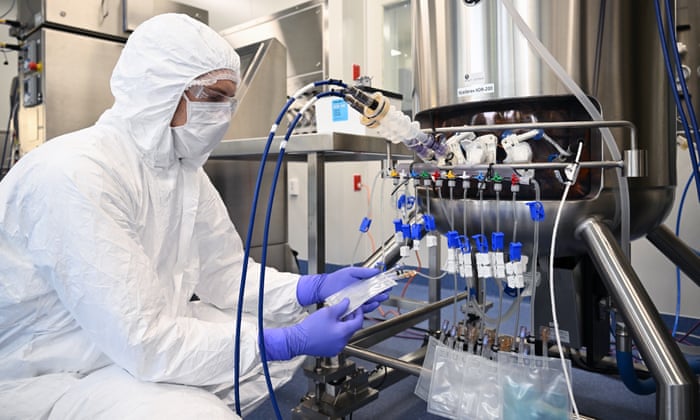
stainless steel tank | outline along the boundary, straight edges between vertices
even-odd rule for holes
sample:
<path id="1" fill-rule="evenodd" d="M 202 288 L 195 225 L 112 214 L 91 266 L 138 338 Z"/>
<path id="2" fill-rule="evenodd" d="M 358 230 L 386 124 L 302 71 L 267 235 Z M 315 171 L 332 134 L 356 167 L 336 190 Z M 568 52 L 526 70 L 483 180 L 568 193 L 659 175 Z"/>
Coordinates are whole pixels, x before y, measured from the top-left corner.
<path id="1" fill-rule="evenodd" d="M 652 1 L 556 0 L 514 0 L 518 13 L 571 77 L 599 106 L 605 120 L 628 120 L 636 125 L 639 148 L 646 150 L 649 157 L 647 177 L 630 179 L 631 229 L 633 238 L 642 235 L 660 224 L 672 206 L 675 183 L 675 118 L 661 53 Z M 565 86 L 534 51 L 516 27 L 500 1 L 418 0 L 413 3 L 415 88 L 414 109 L 423 128 L 473 124 L 590 119 Z M 619 205 L 617 201 L 617 179 L 613 170 L 595 169 L 584 175 L 564 206 L 556 255 L 575 255 L 585 251 L 584 246 L 574 239 L 574 228 L 585 218 L 598 215 L 615 229 L 619 228 Z M 440 230 L 464 230 L 462 214 L 478 215 L 482 207 L 471 189 L 465 201 L 461 191 L 453 191 L 454 199 L 439 199 L 435 191 L 430 191 L 431 207 L 437 219 Z M 547 250 L 555 211 L 563 189 L 551 172 L 538 171 L 535 176 L 543 185 L 543 202 L 547 216 L 540 226 L 540 250 Z M 584 159 L 609 158 L 597 130 L 578 132 L 572 130 L 560 133 L 573 146 L 582 135 L 585 139 Z M 495 213 L 500 212 L 501 230 L 507 233 L 514 214 L 510 202 L 497 205 L 492 199 L 482 205 L 489 216 L 485 218 L 486 232 L 495 231 Z M 525 242 L 531 233 L 532 224 L 527 206 L 519 205 L 515 215 L 518 219 L 518 238 Z M 630 149 L 628 132 L 614 128 L 613 133 L 620 151 Z M 469 217 L 466 229 L 476 234 L 480 228 L 479 217 Z M 522 187 L 518 202 L 534 199 L 528 187 Z M 507 185 L 501 194 L 503 201 L 511 198 Z M 422 189 L 422 202 L 425 207 L 426 190 Z M 442 197 L 449 197 L 444 186 Z"/>

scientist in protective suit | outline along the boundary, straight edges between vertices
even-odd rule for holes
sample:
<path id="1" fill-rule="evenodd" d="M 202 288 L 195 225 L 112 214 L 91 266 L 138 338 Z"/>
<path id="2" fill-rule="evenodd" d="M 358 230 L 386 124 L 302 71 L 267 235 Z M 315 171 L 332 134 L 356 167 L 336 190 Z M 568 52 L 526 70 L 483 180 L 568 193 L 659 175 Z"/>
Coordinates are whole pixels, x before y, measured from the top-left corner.
<path id="1" fill-rule="evenodd" d="M 237 418 L 231 409 L 234 361 L 234 325 L 244 251 L 222 200 L 201 167 L 226 131 L 235 105 L 235 95 L 240 76 L 239 59 L 232 47 L 211 28 L 184 15 L 164 14 L 146 21 L 132 33 L 114 70 L 110 84 L 115 101 L 94 126 L 53 139 L 22 158 L 0 183 L 0 418 L 21 419 Z M 328 274 L 302 276 L 279 272 L 250 261 L 240 344 L 241 404 L 245 412 L 267 396 L 258 347 L 256 284 L 260 270 L 266 270 L 264 342 L 275 386 L 288 381 L 303 355 L 332 356 L 340 352 L 353 333 L 361 327 L 363 311 L 374 310 L 387 295 L 382 294 L 341 320 L 347 301 L 308 314 L 304 306 L 319 303 L 339 289 L 378 273 L 375 269 L 348 268 Z"/>

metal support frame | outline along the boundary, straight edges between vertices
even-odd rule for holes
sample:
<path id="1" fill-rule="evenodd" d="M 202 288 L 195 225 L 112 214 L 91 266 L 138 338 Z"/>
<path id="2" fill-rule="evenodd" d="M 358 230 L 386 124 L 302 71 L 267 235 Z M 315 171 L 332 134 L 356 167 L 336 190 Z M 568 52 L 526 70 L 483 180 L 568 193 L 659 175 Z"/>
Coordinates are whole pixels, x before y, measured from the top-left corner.
<path id="1" fill-rule="evenodd" d="M 325 159 L 321 153 L 313 152 L 309 152 L 307 156 L 308 191 L 316 194 L 308 193 L 308 273 L 310 274 L 325 273 L 325 192 L 324 188 L 325 170 Z"/>
<path id="2" fill-rule="evenodd" d="M 657 383 L 657 419 L 695 419 L 698 414 L 698 384 L 696 378 L 663 322 L 653 303 L 608 226 L 597 220 L 590 218 L 580 224 L 576 233 L 586 243 L 590 255 L 632 332 L 635 341 L 648 367 Z"/>
<path id="3" fill-rule="evenodd" d="M 463 292 L 454 297 L 448 297 L 439 301 L 425 305 L 424 307 L 390 319 L 361 330 L 354 334 L 349 343 L 361 347 L 369 347 L 386 339 L 426 319 L 430 318 L 433 313 L 448 305 L 454 304 L 455 300 L 462 300 L 468 297 L 468 292 Z"/>
<path id="4" fill-rule="evenodd" d="M 428 296 L 429 302 L 436 302 L 440 300 L 441 296 L 441 279 L 438 279 L 440 270 L 440 246 L 436 246 L 429 248 L 429 274 L 431 278 L 428 282 Z M 440 314 L 438 311 L 429 318 L 429 329 L 436 332 L 440 327 Z"/>
<path id="5" fill-rule="evenodd" d="M 660 225 L 647 235 L 647 239 L 670 260 L 675 264 L 692 280 L 700 287 L 700 257 L 668 228 L 664 225 Z"/>

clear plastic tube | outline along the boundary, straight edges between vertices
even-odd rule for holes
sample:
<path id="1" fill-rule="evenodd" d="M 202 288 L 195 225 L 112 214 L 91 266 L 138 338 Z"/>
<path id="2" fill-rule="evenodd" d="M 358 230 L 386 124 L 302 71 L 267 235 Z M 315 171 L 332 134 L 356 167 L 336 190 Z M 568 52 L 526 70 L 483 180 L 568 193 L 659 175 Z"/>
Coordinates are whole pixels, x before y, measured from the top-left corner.
<path id="1" fill-rule="evenodd" d="M 454 207 L 453 203 L 454 197 L 454 188 L 453 186 L 449 186 L 450 210 L 450 226 L 453 231 L 454 229 Z M 450 182 L 449 180 L 448 183 Z"/>
<path id="2" fill-rule="evenodd" d="M 441 192 L 442 188 L 438 186 L 437 191 L 438 189 L 438 194 L 439 202 L 440 202 L 443 213 L 443 215 L 450 225 L 450 230 L 454 230 L 454 227 L 452 222 L 449 217 L 448 219 L 447 208 Z"/>
<path id="3" fill-rule="evenodd" d="M 454 287 L 454 293 L 453 314 L 453 324 L 457 326 L 457 317 L 458 303 L 457 296 L 459 292 L 458 289 L 458 279 L 456 271 L 453 275 Z"/>
<path id="4" fill-rule="evenodd" d="M 498 318 L 494 318 L 487 315 L 479 305 L 478 303 L 473 300 L 469 300 L 470 308 L 474 309 L 477 314 L 485 321 L 489 323 L 495 324 L 498 322 Z M 501 319 L 504 321 L 508 320 L 515 312 L 523 298 L 521 293 L 518 298 L 512 303 L 506 312 L 502 315 Z M 502 284 L 498 286 L 502 291 Z"/>
<path id="5" fill-rule="evenodd" d="M 463 193 L 463 223 L 464 235 L 467 239 L 468 237 L 467 220 L 468 220 L 467 215 L 467 188 L 464 188 Z"/>
<path id="6" fill-rule="evenodd" d="M 512 203 L 513 225 L 513 229 L 512 240 L 513 242 L 517 242 L 517 230 L 518 220 L 516 208 L 516 197 L 517 193 L 513 192 L 512 195 Z"/>
<path id="7" fill-rule="evenodd" d="M 479 191 L 480 212 L 480 232 L 483 236 L 485 234 L 484 229 L 485 229 L 484 224 L 484 206 L 483 191 L 481 188 Z"/>
<path id="8" fill-rule="evenodd" d="M 532 31 L 517 11 L 511 0 L 501 0 L 513 22 L 530 44 L 533 49 L 550 68 L 567 88 L 580 102 L 594 121 L 603 121 L 602 116 L 590 99 L 557 61 Z M 622 174 L 621 168 L 616 168 L 619 190 L 619 215 L 621 226 L 620 240 L 623 251 L 628 258 L 630 254 L 630 208 L 629 187 L 627 179 Z M 609 128 L 599 127 L 600 132 L 613 160 L 622 161 L 622 156 Z"/>
<path id="9" fill-rule="evenodd" d="M 499 306 L 498 317 L 495 331 L 496 337 L 499 337 L 500 328 L 502 320 L 503 298 L 503 286 L 501 281 L 495 277 L 492 277 L 497 284 L 499 292 Z M 516 306 L 514 301 L 511 307 Z"/>
<path id="10" fill-rule="evenodd" d="M 500 192 L 496 190 L 496 232 L 500 232 Z"/>
<path id="11" fill-rule="evenodd" d="M 535 221 L 534 231 L 532 259 L 531 266 L 531 292 L 530 305 L 531 309 L 530 316 L 530 328 L 534 335 L 535 329 L 534 310 L 536 301 L 537 279 L 537 267 L 539 255 L 538 256 L 539 248 L 539 222 Z M 541 192 L 539 184 L 536 179 L 532 178 L 530 181 L 535 190 L 535 197 L 536 201 L 540 201 L 541 196 Z"/>
<path id="12" fill-rule="evenodd" d="M 549 277 L 550 299 L 551 311 L 556 341 L 567 386 L 571 403 L 576 417 L 579 418 L 579 413 L 573 392 L 571 379 L 566 368 L 566 360 L 563 351 L 557 313 L 554 286 L 554 254 L 556 246 L 557 233 L 562 211 L 571 186 L 573 182 L 567 181 L 564 190 L 561 200 L 556 213 L 554 223 L 550 248 L 549 265 Z M 580 146 L 576 159 L 577 164 L 580 156 L 581 148 Z"/>

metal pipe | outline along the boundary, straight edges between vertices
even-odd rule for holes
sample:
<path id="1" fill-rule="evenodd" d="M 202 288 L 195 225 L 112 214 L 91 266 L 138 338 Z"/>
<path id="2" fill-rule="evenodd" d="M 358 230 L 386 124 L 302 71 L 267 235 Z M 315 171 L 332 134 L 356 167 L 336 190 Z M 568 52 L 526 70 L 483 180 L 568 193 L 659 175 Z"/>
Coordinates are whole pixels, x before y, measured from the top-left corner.
<path id="1" fill-rule="evenodd" d="M 641 353 L 657 384 L 657 419 L 694 419 L 698 412 L 698 404 L 697 400 L 698 386 L 696 379 L 678 347 L 663 323 L 653 303 L 608 227 L 595 219 L 588 218 L 578 226 L 576 233 L 585 243 L 591 256 L 625 320 L 630 328 Z"/>
<path id="2" fill-rule="evenodd" d="M 467 131 L 499 131 L 504 130 L 527 129 L 572 128 L 587 128 L 610 127 L 626 127 L 630 129 L 630 148 L 637 151 L 637 142 L 636 127 L 631 121 L 617 120 L 612 121 L 573 121 L 551 122 L 516 123 L 502 124 L 480 125 L 468 125 L 427 129 L 423 129 L 424 132 L 444 132 Z"/>
<path id="3" fill-rule="evenodd" d="M 409 374 L 400 370 L 385 366 L 381 371 L 377 370 L 371 374 L 370 373 L 369 382 L 370 386 L 378 390 L 381 390 L 394 384 L 407 377 Z M 427 350 L 427 346 L 423 346 L 416 350 L 400 357 L 399 360 L 408 363 L 422 365 Z"/>
<path id="4" fill-rule="evenodd" d="M 410 374 L 416 376 L 420 376 L 421 372 L 421 366 L 403 361 L 392 357 L 390 357 L 352 345 L 348 345 L 342 351 L 347 355 L 356 357 L 390 367 Z"/>
<path id="5" fill-rule="evenodd" d="M 400 245 L 396 240 L 394 236 L 392 235 L 384 242 L 382 246 L 372 253 L 362 264 L 363 267 L 376 267 L 380 266 L 379 264 L 384 267 L 389 268 L 396 264 L 396 262 L 400 260 Z"/>
<path id="6" fill-rule="evenodd" d="M 700 257 L 668 228 L 664 225 L 660 225 L 647 235 L 647 239 L 660 251 L 675 264 L 692 280 L 700 287 Z"/>
<path id="7" fill-rule="evenodd" d="M 373 344 L 367 344 L 372 335 L 382 332 L 386 334 L 388 338 L 429 317 L 436 310 L 454 303 L 454 297 L 451 296 L 434 303 L 428 304 L 424 307 L 381 322 L 370 327 L 357 331 L 350 340 L 351 344 L 359 345 L 366 347 Z M 468 298 L 468 292 L 463 292 L 457 295 L 457 300 L 462 300 Z"/>
<path id="8" fill-rule="evenodd" d="M 422 163 L 399 164 L 397 168 L 410 168 L 416 172 L 428 171 L 436 169 L 450 169 L 456 172 L 463 170 L 468 171 L 485 171 L 490 169 L 497 170 L 528 169 L 556 169 L 563 170 L 571 166 L 571 163 L 543 162 L 535 162 L 531 163 L 491 164 L 457 165 L 441 165 Z M 580 168 L 591 168 L 612 169 L 624 167 L 624 161 L 587 161 L 578 163 Z"/>

